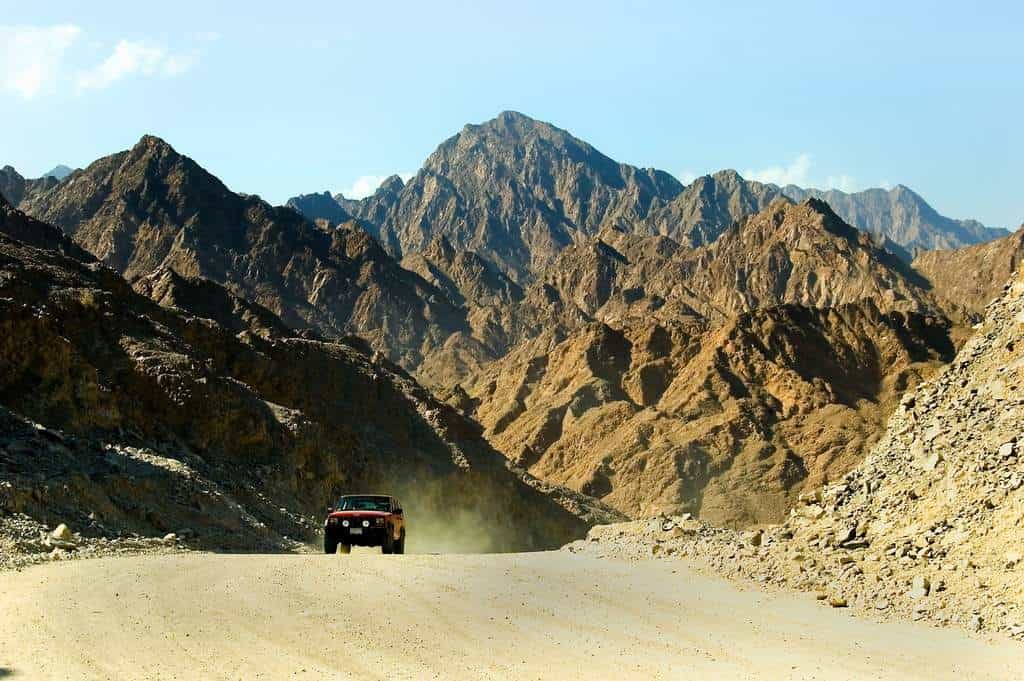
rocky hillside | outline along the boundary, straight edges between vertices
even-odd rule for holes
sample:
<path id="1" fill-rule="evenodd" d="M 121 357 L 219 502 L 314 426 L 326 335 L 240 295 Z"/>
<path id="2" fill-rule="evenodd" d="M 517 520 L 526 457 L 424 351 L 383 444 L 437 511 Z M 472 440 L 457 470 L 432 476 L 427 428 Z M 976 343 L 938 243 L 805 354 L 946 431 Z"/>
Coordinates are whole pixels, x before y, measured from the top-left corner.
<path id="1" fill-rule="evenodd" d="M 773 185 L 746 180 L 733 170 L 724 170 L 710 175 L 697 178 L 664 207 L 652 212 L 641 231 L 664 235 L 686 245 L 699 246 L 712 243 L 729 227 L 736 221 L 764 210 L 775 200 L 783 197 L 782 191 Z"/>
<path id="2" fill-rule="evenodd" d="M 913 267 L 930 281 L 943 306 L 951 315 L 973 323 L 982 319 L 986 305 L 1000 295 L 1006 282 L 1019 268 L 1024 259 L 1024 225 L 1017 232 L 983 244 L 952 250 L 940 250 L 921 253 L 913 262 Z"/>
<path id="3" fill-rule="evenodd" d="M 740 535 L 712 529 L 683 519 L 598 529 L 592 541 L 575 544 L 573 550 L 594 550 L 609 554 L 698 555 L 725 572 L 815 592 L 834 608 L 850 606 L 882 614 L 897 613 L 937 623 L 1001 632 L 1024 639 L 1024 473 L 1021 426 L 1024 409 L 1021 387 L 1024 383 L 1024 282 L 1018 273 L 986 311 L 985 320 L 949 366 L 905 395 L 872 453 L 844 477 L 819 491 L 806 494 L 784 523 L 761 532 Z"/>
<path id="4" fill-rule="evenodd" d="M 720 327 L 699 320 L 686 324 L 633 324 L 620 331 L 598 322 L 563 339 L 549 333 L 522 345 L 466 383 L 471 413 L 485 426 L 488 439 L 501 451 L 538 476 L 600 498 L 632 517 L 689 511 L 713 523 L 737 526 L 782 520 L 801 490 L 838 478 L 859 462 L 878 436 L 903 391 L 952 355 L 953 349 L 942 321 L 917 315 L 881 314 L 871 301 L 823 310 L 792 306 L 769 308 L 747 313 Z"/>
<path id="5" fill-rule="evenodd" d="M 480 437 L 479 427 L 435 399 L 395 366 L 356 345 L 328 343 L 284 335 L 284 326 L 269 313 L 215 291 L 217 286 L 158 272 L 139 286 L 166 305 L 197 305 L 201 315 L 211 311 L 222 323 L 176 307 L 164 307 L 134 291 L 116 272 L 96 262 L 86 263 L 12 239 L 0 232 L 0 510 L 4 549 L 36 553 L 53 548 L 52 537 L 41 543 L 35 529 L 63 522 L 80 533 L 81 541 L 137 535 L 161 537 L 170 531 L 200 547 L 252 550 L 291 548 L 294 540 L 315 540 L 316 517 L 333 496 L 346 491 L 381 490 L 401 495 L 416 525 L 419 550 L 462 548 L 491 550 L 551 546 L 584 531 L 589 519 L 609 515 L 580 495 L 552 488 L 516 471 Z M 34 222 L 51 233 L 35 241 L 61 237 L 56 229 Z"/>
<path id="6" fill-rule="evenodd" d="M 50 225 L 41 222 L 16 209 L 7 199 L 4 194 L 0 193 L 0 233 L 26 244 L 42 249 L 53 250 L 71 258 L 84 262 L 90 262 L 96 260 L 93 256 L 78 246 L 60 230 Z"/>
<path id="7" fill-rule="evenodd" d="M 22 176 L 11 166 L 4 166 L 0 171 L 0 195 L 4 196 L 9 203 L 15 207 L 19 207 L 23 201 L 29 200 L 37 194 L 45 191 L 57 185 L 62 178 L 48 175 L 35 179 L 27 179 Z"/>
<path id="8" fill-rule="evenodd" d="M 96 161 L 64 182 L 24 203 L 28 213 L 62 228 L 73 240 L 132 281 L 166 267 L 186 277 L 201 277 L 218 283 L 240 297 L 269 309 L 292 328 L 311 329 L 329 338 L 357 333 L 394 360 L 415 367 L 426 348 L 433 347 L 464 326 L 464 315 L 430 284 L 393 261 L 370 236 L 352 222 L 338 228 L 319 229 L 292 209 L 272 207 L 257 197 L 235 194 L 200 166 L 155 137 L 144 137 L 134 148 Z"/>
<path id="9" fill-rule="evenodd" d="M 935 306 L 927 292 L 928 282 L 891 254 L 875 245 L 869 237 L 846 224 L 824 202 L 812 199 L 795 206 L 780 198 L 760 213 L 744 219 L 708 247 L 684 254 L 672 276 L 677 281 L 683 282 L 707 313 L 731 316 L 739 312 L 780 303 L 796 303 L 813 307 L 828 307 L 864 299 L 875 300 L 881 309 L 919 310 Z"/>
<path id="10" fill-rule="evenodd" d="M 343 209 L 330 193 L 326 192 L 301 195 L 288 200 L 286 206 L 313 219 L 324 220 L 335 225 L 350 221 L 353 217 Z"/>
<path id="11" fill-rule="evenodd" d="M 899 248 L 890 248 L 908 261 L 922 251 L 957 248 L 990 241 L 1006 235 L 1006 230 L 986 227 L 976 220 L 951 219 L 940 214 L 915 192 L 901 184 L 889 189 L 874 188 L 849 194 L 838 190 L 805 189 L 791 185 L 782 188 L 783 193 L 796 201 L 818 198 L 827 202 L 844 221 L 876 237 L 880 243 L 890 242 Z"/>
<path id="12" fill-rule="evenodd" d="M 683 317 L 698 316 L 721 322 L 747 311 L 789 303 L 822 308 L 871 299 L 884 311 L 938 311 L 927 281 L 903 262 L 873 244 L 870 238 L 842 222 L 825 203 L 813 199 L 797 206 L 784 199 L 777 199 L 768 208 L 735 224 L 710 245 L 691 250 L 664 236 L 642 236 L 606 229 L 595 239 L 563 251 L 542 278 L 544 284 L 591 316 L 614 325 L 653 317 L 667 321 Z"/>

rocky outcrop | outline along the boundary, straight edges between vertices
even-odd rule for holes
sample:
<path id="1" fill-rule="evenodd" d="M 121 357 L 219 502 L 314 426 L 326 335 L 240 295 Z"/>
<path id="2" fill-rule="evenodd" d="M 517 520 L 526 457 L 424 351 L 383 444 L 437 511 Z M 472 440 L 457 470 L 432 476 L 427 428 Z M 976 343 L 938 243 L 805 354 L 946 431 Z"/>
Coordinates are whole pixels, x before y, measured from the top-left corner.
<path id="1" fill-rule="evenodd" d="M 326 192 L 301 195 L 288 200 L 286 206 L 299 212 L 312 221 L 319 220 L 325 220 L 329 223 L 335 225 L 347 222 L 352 220 L 352 216 L 342 208 L 330 193 Z"/>
<path id="2" fill-rule="evenodd" d="M 1001 295 L 1006 281 L 1017 271 L 1024 260 L 1024 226 L 1017 232 L 983 244 L 952 250 L 940 250 L 921 253 L 913 262 L 913 267 L 929 280 L 942 304 L 950 316 L 971 323 L 982 320 L 986 305 Z"/>
<path id="3" fill-rule="evenodd" d="M 875 188 L 853 193 L 831 190 L 805 189 L 790 185 L 781 189 L 784 194 L 796 201 L 803 201 L 809 198 L 818 198 L 828 203 L 843 220 L 859 229 L 875 236 L 879 243 L 891 242 L 898 248 L 889 248 L 908 261 L 921 252 L 938 249 L 953 249 L 994 240 L 1006 235 L 1005 230 L 987 227 L 975 220 L 962 220 L 949 218 L 940 214 L 915 192 L 901 184 L 889 189 Z"/>
<path id="4" fill-rule="evenodd" d="M 4 195 L 0 193 L 0 233 L 18 241 L 38 248 L 56 251 L 71 258 L 85 262 L 90 262 L 96 260 L 93 256 L 78 246 L 60 230 L 48 224 L 39 221 L 14 208 Z"/>
<path id="5" fill-rule="evenodd" d="M 228 294 L 210 295 L 213 287 L 159 273 L 139 287 L 175 308 L 161 306 L 134 291 L 116 272 L 98 263 L 82 263 L 52 251 L 35 249 L 0 233 L 0 507 L 0 517 L 33 519 L 52 527 L 62 521 L 86 537 L 179 534 L 198 547 L 256 550 L 292 548 L 294 539 L 315 540 L 319 513 L 331 498 L 345 491 L 379 490 L 399 494 L 417 524 L 421 550 L 535 548 L 555 545 L 607 512 L 580 495 L 551 487 L 515 470 L 480 437 L 479 427 L 433 397 L 395 366 L 355 345 L 254 333 L 252 328 L 279 327 L 265 312 L 233 300 Z M 179 308 L 196 304 L 199 314 Z M 221 324 L 204 316 L 211 309 Z"/>
<path id="6" fill-rule="evenodd" d="M 735 170 L 723 170 L 710 175 L 697 178 L 665 206 L 650 215 L 643 230 L 668 236 L 681 243 L 692 246 L 700 246 L 712 243 L 731 225 L 741 219 L 764 210 L 776 199 L 783 197 L 782 191 L 774 185 L 745 180 Z"/>
<path id="7" fill-rule="evenodd" d="M 162 268 L 152 274 L 136 280 L 133 284 L 134 290 L 166 308 L 174 308 L 215 321 L 219 326 L 235 334 L 249 332 L 264 338 L 285 338 L 300 335 L 289 328 L 274 314 L 262 306 L 245 300 L 231 293 L 221 286 L 211 281 L 197 277 L 186 278 L 169 268 Z M 304 336 L 317 339 L 314 333 L 303 332 Z"/>
<path id="8" fill-rule="evenodd" d="M 37 194 L 45 191 L 57 185 L 62 178 L 50 175 L 35 179 L 27 179 L 22 176 L 11 166 L 4 166 L 0 171 L 0 195 L 4 196 L 10 204 L 16 208 L 24 201 L 29 200 Z"/>
<path id="9" fill-rule="evenodd" d="M 458 250 L 443 236 L 438 236 L 422 251 L 406 257 L 401 263 L 402 267 L 417 274 L 446 294 L 447 298 L 460 306 L 470 306 L 476 308 L 509 305 L 522 299 L 524 294 L 521 288 L 473 251 Z"/>
<path id="10" fill-rule="evenodd" d="M 550 333 L 522 345 L 466 383 L 467 403 L 493 445 L 537 476 L 597 496 L 632 517 L 688 511 L 712 522 L 736 526 L 782 520 L 801 490 L 840 477 L 863 459 L 904 390 L 953 355 L 943 321 L 914 314 L 883 314 L 869 301 L 825 310 L 788 306 L 748 312 L 720 327 L 703 322 L 632 325 L 620 330 L 596 323 L 563 339 Z"/>

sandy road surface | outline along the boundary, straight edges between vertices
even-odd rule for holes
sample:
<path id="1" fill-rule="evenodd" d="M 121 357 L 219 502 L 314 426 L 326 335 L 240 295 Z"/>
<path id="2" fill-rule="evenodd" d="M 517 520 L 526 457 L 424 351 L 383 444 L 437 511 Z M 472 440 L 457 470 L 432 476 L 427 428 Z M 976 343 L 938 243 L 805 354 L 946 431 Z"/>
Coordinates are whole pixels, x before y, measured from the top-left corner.
<path id="1" fill-rule="evenodd" d="M 633 565 L 557 553 L 445 556 L 383 556 L 364 553 L 342 556 L 185 555 L 77 561 L 41 566 L 18 573 L 0 573 L 0 678 L 227 679 L 682 679 L 686 678 L 847 679 L 1008 679 L 1024 672 L 1024 647 L 1010 642 L 990 644 L 953 632 L 912 625 L 881 625 L 825 608 L 803 595 L 771 595 L 687 571 L 685 564 L 654 562 Z"/>

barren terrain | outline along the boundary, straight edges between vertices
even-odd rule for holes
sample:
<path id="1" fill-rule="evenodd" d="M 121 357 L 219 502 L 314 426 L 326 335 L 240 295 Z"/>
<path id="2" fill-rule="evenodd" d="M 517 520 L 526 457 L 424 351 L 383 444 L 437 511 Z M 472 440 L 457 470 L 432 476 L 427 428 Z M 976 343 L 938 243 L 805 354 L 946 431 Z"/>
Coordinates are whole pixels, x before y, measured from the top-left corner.
<path id="1" fill-rule="evenodd" d="M 187 554 L 61 562 L 2 574 L 0 589 L 0 676 L 15 679 L 123 678 L 142 679 L 350 679 L 676 679 L 702 673 L 717 679 L 1004 679 L 1024 667 L 1024 649 L 1012 641 L 988 642 L 959 632 L 912 624 L 881 624 L 822 606 L 806 595 L 767 593 L 701 574 L 682 561 L 629 563 L 560 553 L 384 556 L 365 550 L 348 556 Z"/>

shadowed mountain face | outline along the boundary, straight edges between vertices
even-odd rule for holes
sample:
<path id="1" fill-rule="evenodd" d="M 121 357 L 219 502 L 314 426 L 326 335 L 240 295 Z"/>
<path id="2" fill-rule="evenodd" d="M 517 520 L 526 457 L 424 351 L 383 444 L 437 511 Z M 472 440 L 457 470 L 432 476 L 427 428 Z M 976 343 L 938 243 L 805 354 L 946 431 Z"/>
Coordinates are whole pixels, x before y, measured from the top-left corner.
<path id="1" fill-rule="evenodd" d="M 359 333 L 393 359 L 412 367 L 421 360 L 423 349 L 440 343 L 464 324 L 461 313 L 432 285 L 396 264 L 368 234 L 351 222 L 337 229 L 320 229 L 292 209 L 272 207 L 255 196 L 234 194 L 215 177 L 156 137 L 144 137 L 133 149 L 98 160 L 59 185 L 28 200 L 25 207 L 36 216 L 59 226 L 77 242 L 131 281 L 167 267 L 185 277 L 201 277 L 220 283 L 238 296 L 267 308 L 294 328 L 313 329 L 330 338 Z"/>
<path id="2" fill-rule="evenodd" d="M 306 194 L 289 199 L 286 206 L 299 212 L 313 220 L 325 220 L 332 224 L 339 224 L 350 221 L 352 218 L 327 191 L 319 194 Z"/>
<path id="3" fill-rule="evenodd" d="M 355 346 L 296 338 L 267 311 L 238 300 L 216 284 L 163 272 L 138 282 L 160 305 L 136 292 L 115 272 L 95 261 L 87 263 L 24 244 L 20 213 L 7 214 L 0 226 L 0 411 L 0 508 L 3 516 L 20 512 L 41 523 L 67 522 L 87 536 L 115 536 L 132 531 L 153 537 L 187 526 L 203 548 L 290 549 L 293 538 L 316 539 L 319 526 L 309 519 L 343 491 L 385 489 L 403 497 L 408 513 L 424 519 L 420 536 L 424 550 L 431 547 L 427 520 L 467 531 L 436 534 L 434 548 L 478 550 L 554 547 L 585 530 L 590 509 L 605 519 L 614 518 L 579 495 L 549 487 L 516 471 L 480 437 L 478 426 L 438 402 L 395 366 Z M 39 243 L 63 238 L 55 228 L 30 222 Z"/>
<path id="4" fill-rule="evenodd" d="M 27 179 L 23 177 L 11 166 L 4 166 L 0 171 L 0 195 L 4 196 L 9 203 L 16 208 L 20 207 L 23 202 L 37 194 L 53 187 L 62 179 L 47 175 L 36 179 Z"/>
<path id="5" fill-rule="evenodd" d="M 48 224 L 39 221 L 18 210 L 8 201 L 4 195 L 0 193 L 0 232 L 12 239 L 37 248 L 51 250 L 82 262 L 91 262 L 95 260 L 93 256 L 78 246 L 59 229 Z"/>

